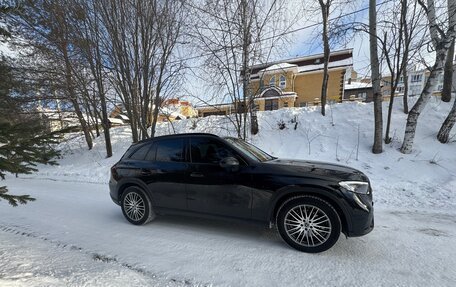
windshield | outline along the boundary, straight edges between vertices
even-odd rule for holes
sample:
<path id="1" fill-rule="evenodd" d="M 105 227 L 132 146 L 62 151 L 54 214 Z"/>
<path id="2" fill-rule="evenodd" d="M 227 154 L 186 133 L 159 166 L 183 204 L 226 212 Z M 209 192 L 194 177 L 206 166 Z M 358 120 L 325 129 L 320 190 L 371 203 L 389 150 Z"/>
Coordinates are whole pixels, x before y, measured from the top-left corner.
<path id="1" fill-rule="evenodd" d="M 242 151 L 249 157 L 254 160 L 262 162 L 274 159 L 276 158 L 272 156 L 263 151 L 255 146 L 240 139 L 229 137 L 231 138 L 225 138 L 225 141 L 226 140 Z"/>

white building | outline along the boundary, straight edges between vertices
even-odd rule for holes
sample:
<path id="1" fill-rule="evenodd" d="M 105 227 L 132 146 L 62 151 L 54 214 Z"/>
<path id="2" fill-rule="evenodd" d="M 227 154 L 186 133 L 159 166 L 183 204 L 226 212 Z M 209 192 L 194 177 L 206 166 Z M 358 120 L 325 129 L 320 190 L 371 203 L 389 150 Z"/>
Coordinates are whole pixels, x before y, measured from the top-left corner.
<path id="1" fill-rule="evenodd" d="M 412 70 L 408 72 L 408 93 L 411 97 L 420 95 L 424 88 L 430 73 L 428 70 Z M 436 88 L 432 93 L 440 93 L 443 87 L 443 74 L 440 74 L 438 80 L 438 84 Z M 396 91 L 397 94 L 402 95 L 404 92 L 404 86 L 403 77 L 401 77 Z M 382 95 L 386 96 L 390 94 L 389 90 L 388 83 L 385 83 L 385 88 Z"/>

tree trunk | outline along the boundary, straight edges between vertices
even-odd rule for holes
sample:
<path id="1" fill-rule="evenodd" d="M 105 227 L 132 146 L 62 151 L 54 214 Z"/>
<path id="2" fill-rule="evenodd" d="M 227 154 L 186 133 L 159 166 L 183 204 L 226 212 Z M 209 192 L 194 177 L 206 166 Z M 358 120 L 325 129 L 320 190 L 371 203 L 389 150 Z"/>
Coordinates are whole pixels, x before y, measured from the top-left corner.
<path id="1" fill-rule="evenodd" d="M 63 44 L 62 49 L 65 65 L 65 74 L 68 96 L 75 110 L 75 112 L 81 125 L 82 130 L 84 134 L 87 145 L 89 150 L 91 150 L 93 146 L 92 138 L 90 134 L 89 127 L 83 115 L 74 90 L 74 86 L 72 78 L 72 74 L 70 65 L 71 65 L 68 57 L 67 44 Z"/>
<path id="2" fill-rule="evenodd" d="M 429 100 L 438 83 L 438 77 L 443 70 L 449 49 L 456 35 L 456 2 L 448 0 L 448 6 L 449 26 L 445 34 L 442 35 L 442 32 L 436 23 L 437 19 L 434 0 L 428 0 L 428 4 L 426 10 L 432 43 L 436 51 L 435 63 L 431 70 L 430 75 L 422 92 L 418 100 L 409 112 L 403 143 L 401 148 L 401 152 L 406 154 L 411 153 L 416 130 L 417 121 L 420 114 Z M 420 5 L 425 6 L 423 2 L 419 0 Z"/>
<path id="3" fill-rule="evenodd" d="M 243 75 L 242 79 L 243 95 L 242 102 L 243 100 L 242 106 L 243 110 L 241 111 L 244 115 L 243 124 L 243 139 L 246 140 L 246 124 L 247 112 L 252 110 L 247 108 L 248 94 L 248 83 L 250 75 L 248 66 L 249 56 L 250 37 L 249 28 L 247 22 L 247 17 L 249 17 L 248 12 L 248 4 L 246 0 L 242 0 L 242 9 L 243 39 L 242 48 L 243 52 L 242 59 L 242 67 Z"/>
<path id="4" fill-rule="evenodd" d="M 403 110 L 405 114 L 408 114 L 408 109 L 409 111 L 408 104 L 408 74 L 407 69 L 405 66 L 403 73 L 404 88 L 403 103 Z"/>
<path id="5" fill-rule="evenodd" d="M 418 100 L 409 112 L 405 131 L 404 140 L 401 148 L 401 152 L 405 154 L 411 153 L 414 139 L 415 135 L 417 122 L 420 115 L 432 95 L 433 90 L 434 90 L 438 83 L 438 77 L 443 69 L 447 51 L 446 49 L 439 49 L 436 53 L 436 61 L 431 71 L 430 75 L 422 92 Z"/>
<path id="6" fill-rule="evenodd" d="M 328 70 L 328 66 L 330 58 L 330 51 L 328 33 L 329 19 L 329 12 L 330 4 L 328 1 L 326 4 L 322 1 L 319 1 L 321 8 L 323 20 L 323 30 L 322 34 L 324 49 L 324 56 L 323 60 L 324 64 L 323 71 L 322 87 L 321 92 L 321 114 L 325 117 L 325 108 L 327 100 L 327 89 L 329 77 Z"/>
<path id="7" fill-rule="evenodd" d="M 376 9 L 376 0 L 369 0 L 369 23 L 370 45 L 371 71 L 372 84 L 373 90 L 374 112 L 374 143 L 371 151 L 375 154 L 382 153 L 382 139 L 383 131 L 382 108 L 382 98 L 380 82 L 381 78 L 380 74 L 379 65 L 377 45 L 377 32 Z"/>
<path id="8" fill-rule="evenodd" d="M 395 88 L 392 84 L 390 87 L 391 89 L 389 106 L 387 120 L 385 137 L 384 141 L 386 145 L 387 144 L 391 143 L 392 140 L 389 135 L 390 131 L 391 120 L 392 112 L 394 101 Z"/>
<path id="9" fill-rule="evenodd" d="M 160 101 L 159 95 L 157 94 L 155 94 L 154 99 L 154 105 L 151 122 L 151 135 L 149 135 L 153 138 L 155 136 L 156 130 L 156 125 L 159 113 Z"/>
<path id="10" fill-rule="evenodd" d="M 451 100 L 452 83 L 453 75 L 453 61 L 454 55 L 455 41 L 453 38 L 453 40 L 448 51 L 444 69 L 444 75 L 443 88 L 441 98 L 442 101 L 446 102 L 450 102 Z"/>
<path id="11" fill-rule="evenodd" d="M 404 85 L 403 104 L 403 110 L 405 114 L 408 114 L 408 74 L 407 67 L 409 56 L 410 41 L 409 36 L 409 30 L 407 19 L 407 14 L 408 6 L 407 8 L 408 1 L 406 0 L 402 0 L 401 7 L 401 16 L 402 20 L 401 20 L 403 27 L 402 32 L 403 30 L 403 39 L 405 43 L 404 45 L 403 60 L 405 64 L 403 68 L 403 81 Z M 410 24 L 413 25 L 413 23 Z"/>
<path id="12" fill-rule="evenodd" d="M 456 96 L 455 98 L 452 109 L 442 125 L 437 136 L 437 139 L 442 143 L 448 143 L 449 141 L 449 135 L 456 121 Z"/>

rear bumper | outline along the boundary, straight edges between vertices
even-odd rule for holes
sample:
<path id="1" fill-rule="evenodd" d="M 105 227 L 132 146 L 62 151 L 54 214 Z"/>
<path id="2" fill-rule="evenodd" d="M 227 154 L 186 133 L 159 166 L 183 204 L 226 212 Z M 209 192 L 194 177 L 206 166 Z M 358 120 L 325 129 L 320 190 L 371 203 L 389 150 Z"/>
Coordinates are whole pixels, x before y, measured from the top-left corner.
<path id="1" fill-rule="evenodd" d="M 120 205 L 120 201 L 118 197 L 117 182 L 115 180 L 111 178 L 109 182 L 110 196 L 113 202 L 117 204 L 118 205 Z"/>

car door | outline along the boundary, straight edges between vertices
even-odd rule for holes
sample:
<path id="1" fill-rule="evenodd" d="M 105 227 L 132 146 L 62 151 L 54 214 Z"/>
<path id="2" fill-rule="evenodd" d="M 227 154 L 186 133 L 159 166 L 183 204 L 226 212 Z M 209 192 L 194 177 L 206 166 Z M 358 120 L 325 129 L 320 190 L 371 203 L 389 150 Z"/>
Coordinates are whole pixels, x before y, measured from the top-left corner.
<path id="1" fill-rule="evenodd" d="M 187 174 L 188 165 L 185 161 L 184 146 L 184 138 L 170 138 L 155 141 L 146 156 L 141 167 L 141 178 L 147 185 L 152 196 L 155 205 L 160 208 L 177 209 L 186 210 L 186 195 L 185 182 Z"/>
<path id="2" fill-rule="evenodd" d="M 188 210 L 196 212 L 233 217 L 244 218 L 251 218 L 252 190 L 249 186 L 250 176 L 247 171 L 248 168 L 237 153 L 222 141 L 214 137 L 202 137 L 191 137 L 189 141 L 189 152 L 191 161 L 189 164 L 189 169 L 187 181 L 187 200 Z M 219 165 L 220 160 L 230 156 L 240 159 L 240 166 L 238 171 L 229 171 Z"/>

